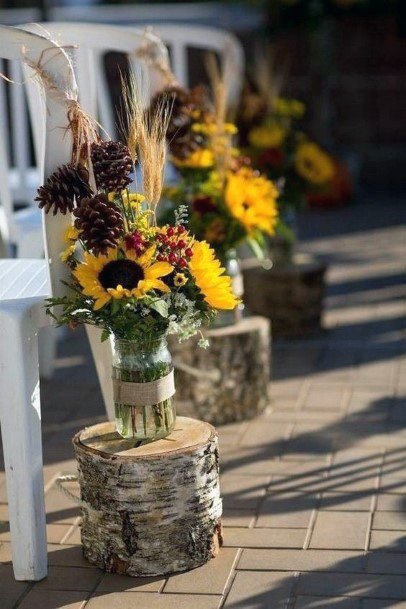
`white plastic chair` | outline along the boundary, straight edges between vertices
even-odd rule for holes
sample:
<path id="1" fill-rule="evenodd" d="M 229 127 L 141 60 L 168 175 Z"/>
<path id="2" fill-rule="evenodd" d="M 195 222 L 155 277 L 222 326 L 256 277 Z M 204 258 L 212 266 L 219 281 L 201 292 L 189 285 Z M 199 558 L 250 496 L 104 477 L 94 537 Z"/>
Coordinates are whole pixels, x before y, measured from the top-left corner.
<path id="1" fill-rule="evenodd" d="M 24 86 L 12 86 L 0 77 L 0 203 L 3 221 L 7 223 L 6 237 L 9 253 L 15 245 L 17 257 L 43 257 L 43 247 L 41 215 L 37 207 L 32 205 L 33 200 L 40 181 L 38 169 L 32 161 L 31 156 L 28 115 L 25 96 Z M 20 62 L 8 61 L 10 79 L 21 84 L 23 77 Z M 10 111 L 10 122 L 7 119 L 6 87 L 9 91 Z M 29 205 L 25 208 L 14 212 L 14 207 L 16 203 Z M 0 72 L 5 73 L 4 61 L 0 59 Z M 13 162 L 11 149 L 13 149 Z"/>
<path id="2" fill-rule="evenodd" d="M 67 278 L 65 267 L 58 257 L 62 246 L 61 237 L 71 218 L 61 215 L 46 215 L 44 219 L 47 260 L 0 260 L 0 414 L 9 507 L 11 539 L 14 573 L 17 580 L 39 580 L 47 575 L 47 557 L 41 439 L 41 421 L 38 366 L 38 329 L 49 324 L 43 308 L 43 299 L 51 294 L 51 286 L 55 296 L 63 293 L 64 287 L 60 280 Z M 68 90 L 70 99 L 76 99 L 77 90 L 71 64 L 66 54 L 45 39 L 12 27 L 0 26 L 0 57 L 12 60 L 39 62 L 46 57 L 46 71 Z M 37 120 L 42 121 L 45 146 L 44 172 L 46 176 L 70 159 L 72 144 L 68 128 L 68 104 L 46 92 L 46 113 L 42 107 L 37 108 Z"/>
<path id="3" fill-rule="evenodd" d="M 181 84 L 185 86 L 190 86 L 190 69 L 188 63 L 188 49 L 193 48 L 214 52 L 219 55 L 223 74 L 228 85 L 228 100 L 230 105 L 238 103 L 243 83 L 245 60 L 243 48 L 236 36 L 225 30 L 206 26 L 172 25 L 157 23 L 153 25 L 153 32 L 159 36 L 170 49 L 172 70 Z"/>
<path id="4" fill-rule="evenodd" d="M 168 53 L 166 47 L 156 35 L 142 29 L 89 23 L 49 22 L 41 24 L 28 24 L 20 27 L 49 38 L 62 46 L 71 59 L 75 72 L 81 106 L 91 115 L 98 118 L 99 122 L 112 138 L 117 137 L 117 127 L 114 120 L 114 111 L 106 75 L 104 60 L 106 53 L 113 51 L 125 55 L 142 91 L 146 104 L 150 97 L 162 85 L 158 74 L 137 57 L 137 51 L 148 41 L 154 44 L 157 56 L 168 62 Z"/>

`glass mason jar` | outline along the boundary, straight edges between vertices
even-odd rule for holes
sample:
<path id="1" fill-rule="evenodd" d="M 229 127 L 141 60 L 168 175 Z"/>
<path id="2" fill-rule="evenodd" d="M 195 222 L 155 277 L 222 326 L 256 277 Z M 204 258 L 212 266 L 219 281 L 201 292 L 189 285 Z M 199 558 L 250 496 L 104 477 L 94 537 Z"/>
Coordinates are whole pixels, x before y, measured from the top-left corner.
<path id="1" fill-rule="evenodd" d="M 160 336 L 138 340 L 126 340 L 115 337 L 114 342 L 113 365 L 113 379 L 116 429 L 122 437 L 129 440 L 144 441 L 151 441 L 163 438 L 169 435 L 174 428 L 176 419 L 175 405 L 172 396 L 174 392 L 171 374 L 173 370 L 172 361 L 165 337 Z M 169 396 L 156 403 L 150 403 L 154 395 Z"/>
<path id="2" fill-rule="evenodd" d="M 232 291 L 237 298 L 242 299 L 244 292 L 243 276 L 236 249 L 230 249 L 222 254 L 219 254 L 219 258 L 223 267 L 227 270 L 225 272 L 231 279 Z M 241 319 L 244 306 L 241 302 L 233 311 L 221 310 L 215 318 L 214 326 L 220 327 L 234 324 Z"/>

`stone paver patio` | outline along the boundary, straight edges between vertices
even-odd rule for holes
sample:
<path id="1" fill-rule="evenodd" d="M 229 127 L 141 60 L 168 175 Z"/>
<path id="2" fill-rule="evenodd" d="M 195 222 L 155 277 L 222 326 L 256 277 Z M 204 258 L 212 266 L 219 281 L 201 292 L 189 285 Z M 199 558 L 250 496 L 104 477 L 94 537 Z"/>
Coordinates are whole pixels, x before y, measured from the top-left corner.
<path id="1" fill-rule="evenodd" d="M 78 510 L 53 484 L 58 473 L 75 470 L 70 441 L 77 429 L 103 419 L 100 396 L 83 333 L 62 341 L 53 382 L 43 384 L 44 451 L 49 553 L 49 578 L 35 584 L 14 581 L 11 567 L 4 474 L 0 474 L 0 609 L 40 609 L 240 609 L 406 609 L 406 412 L 402 398 L 406 392 L 406 365 L 402 327 L 406 305 L 402 289 L 405 254 L 404 231 L 399 227 L 402 206 L 380 201 L 326 213 L 313 213 L 303 218 L 303 251 L 316 253 L 331 263 L 324 334 L 313 339 L 279 342 L 273 346 L 272 403 L 262 418 L 219 428 L 224 506 L 225 546 L 219 557 L 200 569 L 171 577 L 142 580 L 105 575 L 81 558 Z"/>

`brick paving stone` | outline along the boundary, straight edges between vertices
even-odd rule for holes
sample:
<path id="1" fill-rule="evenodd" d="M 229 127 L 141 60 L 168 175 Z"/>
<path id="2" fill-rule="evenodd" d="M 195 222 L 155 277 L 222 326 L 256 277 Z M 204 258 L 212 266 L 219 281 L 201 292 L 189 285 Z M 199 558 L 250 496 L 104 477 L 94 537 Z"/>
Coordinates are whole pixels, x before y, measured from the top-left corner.
<path id="1" fill-rule="evenodd" d="M 78 545 L 72 545 L 48 544 L 48 564 L 51 566 L 66 567 L 64 566 L 73 567 L 82 567 L 96 569 L 96 567 L 87 561 L 82 554 L 82 547 Z M 1 555 L 1 547 L 0 549 L 0 557 Z"/>
<path id="2" fill-rule="evenodd" d="M 327 573 L 310 573 L 306 574 L 300 574 L 298 584 L 296 590 L 298 595 L 328 596 L 333 590 L 336 596 L 353 596 L 363 598 L 378 598 L 397 599 L 404 600 L 406 597 L 406 578 L 399 575 L 383 575 Z"/>
<path id="3" fill-rule="evenodd" d="M 364 549 L 365 545 L 368 523 L 368 515 L 361 512 L 319 512 L 317 516 L 310 544 L 310 548 L 341 549 Z"/>
<path id="4" fill-rule="evenodd" d="M 255 510 L 237 510 L 227 509 L 223 514 L 222 519 L 222 523 L 224 527 L 242 527 L 247 528 L 253 525 L 256 516 Z"/>
<path id="5" fill-rule="evenodd" d="M 65 590 L 90 591 L 94 590 L 96 586 L 101 579 L 103 574 L 100 570 L 83 568 L 51 566 L 48 571 L 48 577 L 35 584 L 35 589 L 54 590 Z"/>
<path id="6" fill-rule="evenodd" d="M 77 519 L 80 514 L 80 511 L 76 505 L 65 495 L 57 488 L 53 486 L 46 494 L 45 500 L 47 515 L 47 522 L 55 524 L 73 524 Z M 73 492 L 77 490 L 77 485 L 71 484 L 66 484 L 66 488 Z"/>
<path id="7" fill-rule="evenodd" d="M 238 564 L 238 569 L 245 570 L 260 570 L 313 571 L 319 571 L 353 572 L 362 573 L 365 569 L 366 559 L 365 555 L 355 551 L 323 550 L 294 550 L 282 549 L 276 550 L 260 549 L 244 549 Z"/>
<path id="8" fill-rule="evenodd" d="M 360 600 L 343 597 L 323 597 L 301 596 L 296 599 L 294 606 L 294 609 L 360 609 Z"/>
<path id="9" fill-rule="evenodd" d="M 326 384 L 317 384 L 312 387 L 307 395 L 304 405 L 304 409 L 319 410 L 324 411 L 327 409 L 331 409 L 334 411 L 340 410 L 345 407 L 345 390 L 341 388 L 336 388 Z"/>
<path id="10" fill-rule="evenodd" d="M 278 453 L 282 451 L 285 437 L 289 428 L 288 424 L 284 423 L 277 423 L 263 419 L 251 421 L 242 437 L 241 442 L 241 447 L 249 447 L 270 446 L 275 448 L 275 453 Z"/>
<path id="11" fill-rule="evenodd" d="M 39 590 L 34 588 L 24 598 L 17 608 L 20 609 L 84 609 L 88 595 L 86 592 L 73 591 L 63 591 Z"/>
<path id="12" fill-rule="evenodd" d="M 372 524 L 372 528 L 378 530 L 385 530 L 406 531 L 406 514 L 403 512 L 386 512 L 382 511 L 375 514 L 374 515 Z"/>
<path id="13" fill-rule="evenodd" d="M 365 492 L 349 492 L 345 493 L 341 492 L 323 492 L 320 504 L 320 510 L 327 511 L 363 511 L 368 512 L 371 510 L 371 506 L 374 495 L 373 493 Z"/>
<path id="14" fill-rule="evenodd" d="M 372 530 L 369 547 L 371 549 L 380 549 L 389 552 L 406 552 L 406 535 L 404 531 Z"/>
<path id="15" fill-rule="evenodd" d="M 93 595 L 87 604 L 85 609 L 219 609 L 222 596 L 211 595 L 185 594 L 157 594 L 145 592 L 114 592 L 106 594 L 101 593 Z"/>
<path id="16" fill-rule="evenodd" d="M 394 602 L 386 600 L 370 599 L 361 600 L 361 609 L 406 609 L 406 601 L 402 601 L 393 603 Z"/>
<path id="17" fill-rule="evenodd" d="M 139 578 L 122 575 L 112 574 L 104 574 L 96 589 L 95 594 L 115 592 L 160 592 L 163 588 L 166 581 L 164 577 L 151 577 Z"/>
<path id="18" fill-rule="evenodd" d="M 224 545 L 230 547 L 281 548 L 302 548 L 306 537 L 306 529 L 296 529 L 282 528 L 278 529 L 262 528 L 247 529 L 241 528 L 227 528 L 224 537 Z"/>
<path id="19" fill-rule="evenodd" d="M 295 581 L 294 577 L 285 573 L 245 572 L 238 572 L 227 597 L 224 607 L 226 609 L 263 609 L 267 608 L 278 609 L 285 609 L 291 591 Z"/>
<path id="20" fill-rule="evenodd" d="M 397 574 L 402 574 L 406 575 L 406 554 L 383 552 L 376 551 L 368 553 L 367 557 L 367 565 L 366 569 L 368 573 Z"/>
<path id="21" fill-rule="evenodd" d="M 239 554 L 239 550 L 228 548 L 222 548 L 217 558 L 211 560 L 206 564 L 200 568 L 184 573 L 174 575 L 169 578 L 164 588 L 164 593 L 223 594 L 227 586 L 227 584 L 237 560 Z"/>
<path id="22" fill-rule="evenodd" d="M 221 491 L 223 499 L 223 504 L 226 510 L 229 506 L 233 509 L 246 509 L 257 508 L 260 502 L 264 496 L 270 480 L 270 476 L 223 476 L 221 480 Z"/>
<path id="23" fill-rule="evenodd" d="M 13 574 L 11 565 L 0 565 L 0 605 L 1 609 L 13 609 L 18 600 L 29 588 L 29 584 L 26 582 L 15 581 Z"/>
<path id="24" fill-rule="evenodd" d="M 307 528 L 309 524 L 312 511 L 317 506 L 317 501 L 313 495 L 294 493 L 270 493 L 265 499 L 261 505 L 256 527 L 287 528 Z"/>
<path id="25" fill-rule="evenodd" d="M 380 493 L 377 497 L 377 505 L 376 509 L 379 511 L 398 511 L 402 512 L 405 511 L 406 501 L 406 495 Z"/>

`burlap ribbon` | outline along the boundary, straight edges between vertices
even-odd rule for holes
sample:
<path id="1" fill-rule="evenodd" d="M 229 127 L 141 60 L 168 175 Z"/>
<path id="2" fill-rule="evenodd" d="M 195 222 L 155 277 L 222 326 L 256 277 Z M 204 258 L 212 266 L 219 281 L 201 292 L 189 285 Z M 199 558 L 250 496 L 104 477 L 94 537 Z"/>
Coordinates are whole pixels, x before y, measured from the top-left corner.
<path id="1" fill-rule="evenodd" d="M 114 400 L 116 403 L 136 406 L 148 406 L 157 404 L 170 398 L 175 394 L 174 375 L 173 369 L 170 373 L 163 377 L 154 381 L 143 383 L 128 382 L 113 378 L 113 388 Z"/>

